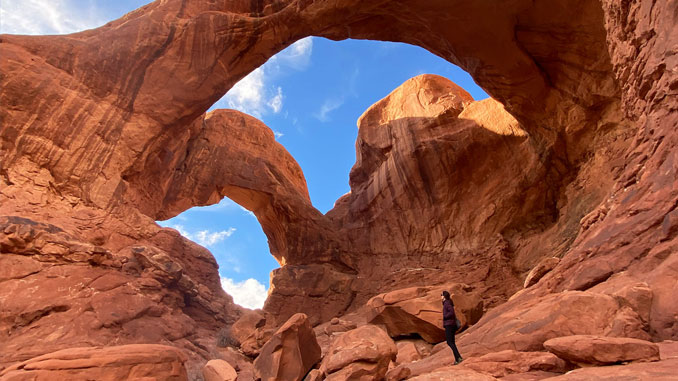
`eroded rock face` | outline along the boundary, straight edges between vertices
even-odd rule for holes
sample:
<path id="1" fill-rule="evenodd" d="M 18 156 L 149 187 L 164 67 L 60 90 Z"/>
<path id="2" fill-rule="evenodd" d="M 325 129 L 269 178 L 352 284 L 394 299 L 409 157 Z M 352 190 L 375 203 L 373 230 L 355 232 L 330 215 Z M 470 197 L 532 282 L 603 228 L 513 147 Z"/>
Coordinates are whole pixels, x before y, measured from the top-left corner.
<path id="1" fill-rule="evenodd" d="M 645 334 L 656 340 L 678 337 L 675 321 L 678 264 L 678 150 L 677 78 L 675 2 L 590 0 L 487 2 L 384 0 L 217 2 L 172 0 L 155 2 L 97 29 L 67 36 L 0 36 L 0 214 L 4 219 L 0 242 L 0 315 L 0 367 L 81 343 L 169 342 L 204 360 L 213 333 L 236 320 L 241 313 L 221 290 L 214 258 L 205 250 L 154 224 L 154 220 L 171 217 L 191 206 L 213 204 L 226 195 L 255 213 L 267 235 L 273 255 L 285 266 L 273 274 L 271 295 L 265 308 L 281 322 L 302 310 L 317 324 L 362 305 L 374 295 L 401 288 L 455 282 L 473 285 L 493 308 L 522 287 L 525 274 L 545 256 L 559 256 L 562 261 L 536 284 L 483 318 L 466 336 L 469 344 L 495 340 L 491 321 L 518 313 L 537 300 L 556 299 L 613 283 L 646 284 L 651 299 L 600 292 L 604 317 L 615 316 L 609 331 L 620 335 Z M 293 41 L 309 35 L 390 40 L 416 44 L 466 69 L 495 100 L 475 102 L 452 84 L 434 76 L 415 78 L 367 111 L 359 123 L 358 160 L 351 176 L 351 190 L 325 217 L 311 206 L 300 169 L 263 124 L 234 111 L 203 112 L 241 78 Z M 652 312 L 636 313 L 624 300 L 635 300 Z M 53 294 L 54 287 L 73 289 L 74 296 Z M 532 330 L 542 323 L 523 321 Z M 33 345 L 38 337 L 45 340 L 39 349 Z"/>
<path id="2" fill-rule="evenodd" d="M 377 325 L 383 325 L 391 337 L 396 337 L 416 334 L 430 343 L 435 344 L 445 340 L 445 333 L 443 325 L 441 294 L 444 289 L 449 291 L 455 304 L 455 312 L 463 327 L 473 324 L 479 320 L 483 312 L 483 302 L 479 294 L 460 284 L 449 284 L 444 286 L 432 287 L 417 287 L 398 290 L 376 296 L 367 302 L 369 323 Z"/>
<path id="3" fill-rule="evenodd" d="M 642 340 L 630 338 L 614 338 L 584 335 L 574 335 L 550 339 L 543 344 L 545 348 L 559 357 L 573 363 L 581 366 L 596 365 L 608 365 L 617 363 L 638 361 L 642 362 L 659 361 L 660 357 L 660 352 L 657 344 Z"/>
<path id="4" fill-rule="evenodd" d="M 382 328 L 371 325 L 366 325 L 345 333 L 336 338 L 321 363 L 320 370 L 328 380 L 366 379 L 382 379 L 388 369 L 389 363 L 396 359 L 397 349 L 395 344 Z"/>
<path id="5" fill-rule="evenodd" d="M 521 373 L 525 373 L 533 371 L 541 371 L 557 373 L 564 373 L 569 370 L 568 366 L 564 360 L 551 353 L 545 352 L 523 352 L 511 350 L 505 350 L 474 358 L 464 359 L 463 366 L 494 377 L 504 377 L 511 374 Z"/>
<path id="6" fill-rule="evenodd" d="M 40 356 L 10 367 L 0 372 L 0 379 L 5 381 L 35 379 L 40 380 L 60 380 L 91 379 L 110 381 L 125 379 L 159 379 L 177 381 L 188 381 L 187 375 L 184 363 L 187 359 L 186 355 L 176 348 L 161 345 L 143 344 L 103 347 L 71 348 Z"/>
<path id="7" fill-rule="evenodd" d="M 255 375 L 257 379 L 272 381 L 301 381 L 312 367 L 321 360 L 321 351 L 307 317 L 303 314 L 296 314 L 289 319 L 271 338 L 262 348 L 254 363 Z"/>
<path id="8" fill-rule="evenodd" d="M 510 301 L 487 314 L 463 336 L 456 340 L 461 352 L 470 355 L 480 355 L 500 350 L 514 349 L 520 351 L 544 351 L 543 344 L 546 340 L 562 336 L 579 335 L 593 335 L 621 337 L 644 332 L 641 319 L 637 316 L 629 316 L 617 300 L 611 296 L 590 292 L 567 291 L 538 298 L 527 299 L 523 297 Z"/>

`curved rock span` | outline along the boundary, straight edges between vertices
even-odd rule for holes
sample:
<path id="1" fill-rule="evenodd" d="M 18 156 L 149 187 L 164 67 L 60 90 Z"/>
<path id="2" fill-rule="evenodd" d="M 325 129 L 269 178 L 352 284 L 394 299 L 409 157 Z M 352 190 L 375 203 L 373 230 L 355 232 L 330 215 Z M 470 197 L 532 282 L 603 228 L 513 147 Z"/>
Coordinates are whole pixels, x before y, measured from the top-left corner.
<path id="1" fill-rule="evenodd" d="M 482 297 L 487 312 L 459 343 L 480 353 L 504 336 L 496 321 L 520 321 L 515 333 L 528 351 L 537 350 L 554 334 L 544 324 L 563 326 L 552 306 L 563 300 L 603 301 L 590 314 L 600 317 L 580 334 L 626 336 L 657 340 L 677 338 L 675 293 L 678 253 L 678 133 L 675 2 L 588 0 L 478 2 L 393 0 L 365 1 L 227 1 L 169 0 L 154 2 L 100 28 L 65 36 L 0 36 L 0 290 L 0 369 L 64 348 L 131 343 L 164 343 L 185 349 L 194 362 L 211 358 L 216 331 L 235 322 L 242 312 L 220 288 L 216 262 L 208 251 L 153 223 L 197 205 L 212 204 L 227 196 L 255 213 L 269 239 L 270 250 L 283 267 L 273 273 L 265 312 L 270 326 L 277 327 L 298 311 L 306 313 L 313 325 L 361 308 L 371 297 L 397 289 L 458 282 Z M 468 71 L 493 99 L 475 101 L 455 84 L 434 75 L 412 78 L 364 113 L 358 122 L 357 161 L 350 175 L 351 190 L 324 216 L 312 207 L 301 168 L 260 121 L 229 109 L 205 113 L 231 86 L 283 48 L 306 36 L 397 41 L 419 45 Z M 552 270 L 539 270 L 539 279 L 524 282 L 531 269 L 546 257 L 561 258 Z M 532 321 L 513 320 L 535 305 L 549 317 L 527 313 Z"/>

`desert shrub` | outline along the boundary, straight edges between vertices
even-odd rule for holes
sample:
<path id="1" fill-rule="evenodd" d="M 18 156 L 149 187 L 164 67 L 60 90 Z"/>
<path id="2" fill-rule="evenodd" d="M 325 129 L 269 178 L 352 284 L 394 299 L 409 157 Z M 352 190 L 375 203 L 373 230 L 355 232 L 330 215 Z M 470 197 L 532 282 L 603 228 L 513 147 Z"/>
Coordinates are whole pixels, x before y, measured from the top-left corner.
<path id="1" fill-rule="evenodd" d="M 225 327 L 220 330 L 217 334 L 217 344 L 216 342 L 217 347 L 239 347 L 240 344 L 236 338 L 232 336 L 231 332 L 230 327 Z"/>

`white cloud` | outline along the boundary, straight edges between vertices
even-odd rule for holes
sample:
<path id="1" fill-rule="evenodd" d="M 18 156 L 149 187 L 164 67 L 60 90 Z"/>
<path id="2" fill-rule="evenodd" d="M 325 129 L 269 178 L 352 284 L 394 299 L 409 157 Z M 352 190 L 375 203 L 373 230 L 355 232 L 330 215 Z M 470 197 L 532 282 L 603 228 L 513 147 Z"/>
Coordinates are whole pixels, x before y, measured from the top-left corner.
<path id="1" fill-rule="evenodd" d="M 310 63 L 310 59 L 312 54 L 313 41 L 313 37 L 307 37 L 296 42 L 275 56 L 274 61 L 279 59 L 284 64 L 298 70 L 303 70 L 307 68 Z"/>
<path id="2" fill-rule="evenodd" d="M 71 0 L 6 0 L 0 2 L 0 33 L 21 34 L 67 34 L 93 28 L 104 24 L 104 20 L 98 13 L 93 1 L 85 1 L 75 2 Z"/>
<path id="3" fill-rule="evenodd" d="M 211 232 L 207 230 L 200 231 L 195 234 L 196 240 L 198 243 L 204 246 L 211 246 L 222 241 L 230 236 L 235 232 L 235 228 L 232 227 L 225 231 Z"/>
<path id="4" fill-rule="evenodd" d="M 284 92 L 280 86 L 273 86 L 272 83 L 277 75 L 285 68 L 291 68 L 297 70 L 303 70 L 307 68 L 310 62 L 313 42 L 312 38 L 308 37 L 298 41 L 271 58 L 263 65 L 252 72 L 233 86 L 224 97 L 215 104 L 213 108 L 225 107 L 238 110 L 256 117 L 260 119 L 264 116 L 271 113 L 276 114 L 281 112 L 283 108 Z"/>
<path id="5" fill-rule="evenodd" d="M 343 99 L 330 98 L 326 100 L 321 106 L 318 112 L 314 113 L 315 117 L 322 122 L 326 122 L 330 120 L 329 114 L 343 105 L 344 101 Z"/>
<path id="6" fill-rule="evenodd" d="M 233 226 L 227 230 L 222 231 L 214 232 L 207 230 L 199 231 L 195 233 L 191 233 L 182 225 L 175 224 L 166 226 L 172 228 L 176 230 L 183 236 L 188 239 L 193 241 L 205 247 L 212 246 L 224 240 L 232 235 L 236 230 Z"/>
<path id="7" fill-rule="evenodd" d="M 240 282 L 235 282 L 233 279 L 222 277 L 221 282 L 222 287 L 227 293 L 233 297 L 235 303 L 247 308 L 254 309 L 262 308 L 267 297 L 267 288 L 256 280 L 251 278 Z"/>
<path id="8" fill-rule="evenodd" d="M 272 110 L 274 113 L 278 113 L 281 111 L 282 107 L 283 96 L 282 93 L 282 88 L 278 86 L 277 90 L 277 94 L 268 101 L 267 104 Z"/>

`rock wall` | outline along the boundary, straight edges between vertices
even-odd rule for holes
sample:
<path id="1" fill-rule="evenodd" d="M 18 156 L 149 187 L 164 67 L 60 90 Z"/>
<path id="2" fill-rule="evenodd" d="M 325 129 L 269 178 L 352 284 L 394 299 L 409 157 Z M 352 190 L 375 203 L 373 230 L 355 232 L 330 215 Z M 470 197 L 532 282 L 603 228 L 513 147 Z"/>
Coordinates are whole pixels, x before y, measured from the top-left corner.
<path id="1" fill-rule="evenodd" d="M 273 273 L 271 293 L 265 308 L 280 323 L 296 312 L 305 312 L 315 324 L 360 306 L 372 295 L 410 286 L 458 281 L 485 295 L 487 307 L 500 305 L 468 332 L 483 332 L 505 313 L 514 313 L 549 293 L 646 282 L 653 293 L 647 331 L 655 339 L 678 337 L 675 303 L 678 187 L 676 143 L 676 1 L 517 0 L 500 2 L 382 0 L 376 1 L 230 1 L 158 0 L 100 28 L 66 36 L 0 36 L 0 225 L 0 299 L 0 367 L 68 347 L 136 343 L 167 343 L 187 349 L 195 357 L 207 358 L 214 332 L 235 320 L 241 312 L 221 290 L 215 260 L 206 250 L 157 225 L 153 220 L 171 217 L 192 206 L 214 204 L 226 195 L 255 213 L 269 239 L 271 250 L 283 267 Z M 495 100 L 475 102 L 457 86 L 432 75 L 412 79 L 369 109 L 359 121 L 358 160 L 351 173 L 351 191 L 325 216 L 312 207 L 300 168 L 259 121 L 233 111 L 204 112 L 236 82 L 293 41 L 312 35 L 337 39 L 356 38 L 404 42 L 419 45 L 468 71 Z M 563 258 L 540 282 L 503 304 L 522 285 L 525 274 L 547 255 Z"/>

